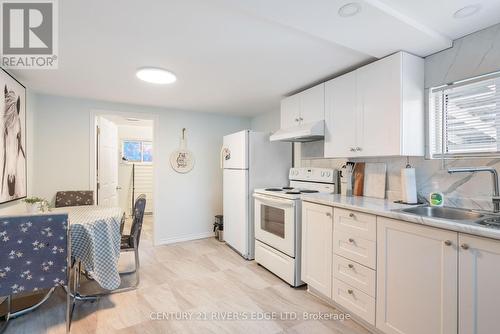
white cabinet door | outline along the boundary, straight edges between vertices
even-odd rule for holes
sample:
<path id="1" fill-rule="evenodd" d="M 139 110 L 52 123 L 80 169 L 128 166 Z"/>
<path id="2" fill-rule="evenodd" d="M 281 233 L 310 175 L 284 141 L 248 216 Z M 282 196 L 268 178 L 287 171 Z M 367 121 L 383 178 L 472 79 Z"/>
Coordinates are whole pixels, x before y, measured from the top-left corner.
<path id="1" fill-rule="evenodd" d="M 401 93 L 402 89 L 401 74 L 401 53 L 396 54 L 385 58 L 356 70 L 357 76 L 357 105 L 360 115 L 357 127 L 357 147 L 358 155 L 365 156 L 400 155 L 401 129 L 401 123 L 400 119 L 402 110 Z"/>
<path id="2" fill-rule="evenodd" d="M 460 246 L 459 259 L 459 334 L 488 334 L 500 332 L 499 316 L 500 304 L 500 241 L 460 234 L 459 239 Z"/>
<path id="3" fill-rule="evenodd" d="M 300 97 L 298 93 L 289 97 L 287 97 L 281 100 L 281 112 L 280 116 L 281 122 L 281 129 L 284 129 L 299 125 L 300 109 Z"/>
<path id="4" fill-rule="evenodd" d="M 300 114 L 299 119 L 301 123 L 310 123 L 323 120 L 325 119 L 325 84 L 323 83 L 318 85 L 299 93 L 300 97 Z"/>
<path id="5" fill-rule="evenodd" d="M 331 207 L 304 202 L 302 209 L 302 255 L 301 274 L 302 280 L 310 286 L 324 295 L 330 298 L 332 297 L 332 271 L 333 251 L 332 247 L 333 227 L 333 208 Z"/>
<path id="6" fill-rule="evenodd" d="M 98 134 L 99 138 L 98 143 L 98 174 L 97 176 L 98 182 L 97 201 L 99 206 L 112 207 L 116 207 L 118 204 L 118 194 L 117 190 L 118 182 L 118 159 L 119 155 L 118 150 L 118 127 L 112 122 L 103 117 L 99 117 L 99 129 Z"/>
<path id="7" fill-rule="evenodd" d="M 440 334 L 457 334 L 457 262 L 458 253 L 457 249 L 458 237 L 457 233 L 390 219 L 377 217 L 377 276 L 376 327 L 386 334 L 421 334 L 425 333 Z"/>
<path id="8" fill-rule="evenodd" d="M 325 142 L 324 153 L 325 157 L 351 157 L 356 155 L 355 149 L 356 145 L 357 125 L 356 92 L 356 72 L 354 71 L 329 81 L 325 84 Z"/>

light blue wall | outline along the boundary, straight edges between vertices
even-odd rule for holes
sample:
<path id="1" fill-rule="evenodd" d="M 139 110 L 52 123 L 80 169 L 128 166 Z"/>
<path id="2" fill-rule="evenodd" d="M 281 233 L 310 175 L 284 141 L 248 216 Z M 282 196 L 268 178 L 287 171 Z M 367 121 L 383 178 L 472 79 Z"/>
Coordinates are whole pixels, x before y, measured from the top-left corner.
<path id="1" fill-rule="evenodd" d="M 27 103 L 32 104 L 33 125 L 29 134 L 33 141 L 29 163 L 32 167 L 31 194 L 52 200 L 57 190 L 91 189 L 90 163 L 91 127 L 91 110 L 101 110 L 151 114 L 158 118 L 158 154 L 155 158 L 155 166 L 158 170 L 156 182 L 160 185 L 156 199 L 155 240 L 161 243 L 210 235 L 214 215 L 222 213 L 222 172 L 219 167 L 219 155 L 224 135 L 250 127 L 250 118 L 205 113 L 185 112 L 152 107 L 46 95 L 32 95 Z M 169 159 L 171 152 L 179 147 L 180 132 L 183 127 L 187 128 L 188 147 L 195 154 L 196 162 L 193 171 L 187 174 L 177 174 L 170 166 Z M 8 214 L 12 210 L 8 208 L 3 211 Z"/>

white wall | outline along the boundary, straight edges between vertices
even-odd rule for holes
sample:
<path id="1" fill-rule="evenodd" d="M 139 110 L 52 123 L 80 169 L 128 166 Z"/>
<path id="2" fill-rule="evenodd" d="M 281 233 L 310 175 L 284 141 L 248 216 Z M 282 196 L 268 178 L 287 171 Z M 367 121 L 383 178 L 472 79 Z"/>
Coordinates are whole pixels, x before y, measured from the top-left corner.
<path id="1" fill-rule="evenodd" d="M 158 186 L 157 201 L 155 207 L 155 242 L 165 243 L 211 235 L 213 218 L 217 214 L 222 213 L 222 173 L 219 167 L 219 154 L 223 136 L 249 127 L 251 122 L 248 118 L 227 116 L 216 114 L 175 111 L 167 109 L 44 95 L 36 95 L 36 125 L 34 149 L 36 154 L 34 158 L 33 193 L 52 200 L 57 190 L 91 189 L 89 168 L 90 154 L 90 134 L 91 110 L 104 110 L 154 114 L 159 119 L 155 129 L 155 143 L 159 150 L 154 159 L 158 172 L 156 182 Z M 169 163 L 170 153 L 179 147 L 180 133 L 183 127 L 187 128 L 188 147 L 196 156 L 196 164 L 192 172 L 187 174 L 179 174 L 172 170 Z"/>
<path id="2" fill-rule="evenodd" d="M 122 188 L 118 191 L 119 199 L 119 204 L 126 213 L 129 214 L 131 209 L 132 185 L 132 164 L 126 163 L 120 159 L 118 166 L 118 185 Z M 130 140 L 153 141 L 153 126 L 142 126 L 118 125 L 118 133 L 119 149 L 121 154 L 123 140 Z M 144 172 L 148 179 L 146 184 L 139 184 L 138 187 L 141 188 L 146 189 L 148 201 L 147 202 L 146 212 L 151 212 L 153 206 L 153 202 L 151 196 L 153 188 L 152 189 L 153 175 L 153 168 L 152 164 L 142 165 L 136 163 L 136 171 L 139 169 Z M 155 158 L 153 155 L 153 165 Z"/>
<path id="3" fill-rule="evenodd" d="M 251 129 L 255 131 L 270 133 L 274 132 L 280 128 L 280 110 L 276 110 L 271 112 L 262 113 L 256 116 L 251 119 Z"/>

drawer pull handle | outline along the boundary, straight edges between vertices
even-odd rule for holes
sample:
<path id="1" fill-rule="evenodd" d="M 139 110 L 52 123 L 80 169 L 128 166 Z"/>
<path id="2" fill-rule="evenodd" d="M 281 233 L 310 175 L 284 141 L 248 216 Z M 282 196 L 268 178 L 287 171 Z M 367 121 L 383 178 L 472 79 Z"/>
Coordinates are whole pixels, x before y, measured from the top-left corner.
<path id="1" fill-rule="evenodd" d="M 465 250 L 469 249 L 469 245 L 465 243 L 464 242 L 461 246 L 461 248 Z"/>
<path id="2" fill-rule="evenodd" d="M 449 240 L 445 240 L 447 241 L 444 241 L 444 244 L 447 246 L 451 246 L 452 244 L 453 243 Z"/>
<path id="3" fill-rule="evenodd" d="M 348 267 L 351 269 L 355 268 L 354 267 L 354 265 L 352 264 L 348 264 Z"/>
<path id="4" fill-rule="evenodd" d="M 354 213 L 350 213 L 349 216 L 350 218 L 354 218 L 355 216 L 355 214 Z"/>
<path id="5" fill-rule="evenodd" d="M 354 293 L 355 292 L 351 289 L 349 289 L 347 290 L 348 294 L 353 295 Z"/>
<path id="6" fill-rule="evenodd" d="M 327 212 L 326 215 L 327 217 L 331 217 L 331 213 Z"/>
<path id="7" fill-rule="evenodd" d="M 350 243 L 354 243 L 355 240 L 353 238 L 349 238 L 348 240 Z"/>

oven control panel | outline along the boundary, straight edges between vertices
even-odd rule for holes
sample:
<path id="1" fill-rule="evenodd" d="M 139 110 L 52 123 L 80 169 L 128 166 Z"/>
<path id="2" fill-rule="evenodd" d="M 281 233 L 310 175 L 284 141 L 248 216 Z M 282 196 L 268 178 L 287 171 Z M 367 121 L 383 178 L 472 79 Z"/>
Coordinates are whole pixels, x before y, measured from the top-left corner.
<path id="1" fill-rule="evenodd" d="M 305 168 L 291 168 L 289 172 L 289 180 L 302 181 L 316 182 L 331 183 L 335 183 L 337 179 L 337 172 L 335 169 L 323 168 L 315 168 L 311 167 L 309 168 L 303 167 Z"/>

